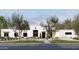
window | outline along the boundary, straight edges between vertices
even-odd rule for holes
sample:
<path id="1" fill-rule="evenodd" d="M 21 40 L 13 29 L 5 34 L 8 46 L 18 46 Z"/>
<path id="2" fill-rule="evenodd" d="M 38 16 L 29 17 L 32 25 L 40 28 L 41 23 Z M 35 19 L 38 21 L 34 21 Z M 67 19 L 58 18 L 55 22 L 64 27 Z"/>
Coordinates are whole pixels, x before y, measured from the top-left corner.
<path id="1" fill-rule="evenodd" d="M 23 36 L 26 37 L 27 37 L 27 33 L 23 33 Z"/>
<path id="2" fill-rule="evenodd" d="M 45 28 L 42 29 L 45 30 Z"/>
<path id="3" fill-rule="evenodd" d="M 35 28 L 36 30 L 36 27 Z"/>
<path id="4" fill-rule="evenodd" d="M 4 36 L 7 37 L 9 36 L 9 32 L 4 32 Z"/>
<path id="5" fill-rule="evenodd" d="M 72 32 L 65 32 L 66 35 L 72 35 Z"/>
<path id="6" fill-rule="evenodd" d="M 14 36 L 17 37 L 18 37 L 18 33 L 14 33 Z"/>

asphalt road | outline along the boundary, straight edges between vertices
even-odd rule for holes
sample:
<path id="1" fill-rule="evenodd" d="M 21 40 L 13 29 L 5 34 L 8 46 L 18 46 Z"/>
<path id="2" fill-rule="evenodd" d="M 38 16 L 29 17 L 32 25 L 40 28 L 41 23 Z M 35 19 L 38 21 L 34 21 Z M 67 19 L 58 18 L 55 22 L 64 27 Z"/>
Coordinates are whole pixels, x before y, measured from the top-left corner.
<path id="1" fill-rule="evenodd" d="M 0 44 L 0 50 L 79 50 L 79 44 L 73 43 L 74 44 L 70 43 L 66 44 L 67 43 L 62 43 L 58 44 Z"/>

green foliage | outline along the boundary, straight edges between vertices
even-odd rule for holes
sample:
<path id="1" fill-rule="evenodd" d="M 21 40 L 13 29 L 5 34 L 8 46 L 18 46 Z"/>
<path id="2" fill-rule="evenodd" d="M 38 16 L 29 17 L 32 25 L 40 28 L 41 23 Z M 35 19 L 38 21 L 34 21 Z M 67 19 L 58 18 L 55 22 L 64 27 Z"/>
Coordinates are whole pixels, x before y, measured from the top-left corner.
<path id="1" fill-rule="evenodd" d="M 24 19 L 23 15 L 17 14 L 13 14 L 12 17 L 11 25 L 15 30 L 18 29 L 19 31 L 19 35 L 18 35 L 20 40 L 21 36 L 22 33 L 21 34 L 22 31 L 23 30 L 28 30 L 29 28 L 29 24 L 27 20 L 24 20 Z"/>
<path id="2" fill-rule="evenodd" d="M 78 35 L 79 35 L 79 13 L 78 15 L 74 17 L 73 23 L 73 27 Z"/>
<path id="3" fill-rule="evenodd" d="M 73 24 L 71 20 L 72 19 L 67 19 L 62 23 L 58 23 L 56 27 L 56 29 L 73 29 Z"/>
<path id="4" fill-rule="evenodd" d="M 4 17 L 2 16 L 0 16 L 0 29 L 3 28 L 8 28 L 8 24 L 6 23 L 8 23 Z"/>
<path id="5" fill-rule="evenodd" d="M 9 17 L 7 20 L 8 28 L 11 28 L 11 19 Z"/>
<path id="6" fill-rule="evenodd" d="M 14 28 L 21 30 L 25 30 L 29 29 L 29 24 L 27 20 L 24 20 L 23 15 L 15 14 L 13 14 L 12 17 L 12 22 L 11 23 L 12 27 L 16 27 Z"/>
<path id="7" fill-rule="evenodd" d="M 63 22 L 64 27 L 63 25 L 64 29 L 72 29 L 72 23 L 71 19 L 66 19 L 64 23 Z"/>
<path id="8" fill-rule="evenodd" d="M 1 34 L 1 29 L 9 28 L 8 27 L 8 23 L 6 19 L 2 16 L 0 16 L 0 36 Z"/>
<path id="9" fill-rule="evenodd" d="M 56 29 L 55 30 L 57 23 L 58 25 L 58 19 L 59 18 L 55 17 L 51 16 L 53 17 L 48 18 L 46 24 L 42 23 L 44 22 L 40 23 L 41 26 L 46 28 L 47 33 L 47 37 L 50 37 L 48 38 L 52 37 L 52 32 L 54 32 L 53 35 L 55 33 Z"/>
<path id="10" fill-rule="evenodd" d="M 58 29 L 74 29 L 79 36 L 79 14 L 76 15 L 76 17 L 75 15 L 73 19 L 67 19 L 61 24 L 62 23 L 58 23 L 57 28 Z M 72 21 L 71 22 L 71 20 L 72 20 Z"/>
<path id="11" fill-rule="evenodd" d="M 50 34 L 49 37 L 52 37 L 52 33 L 55 34 L 56 28 L 57 23 L 58 25 L 58 18 L 56 17 L 51 17 L 47 20 L 48 28 L 48 34 Z"/>
<path id="12" fill-rule="evenodd" d="M 49 20 L 50 24 L 52 24 L 52 26 L 55 26 L 56 23 L 58 23 L 58 19 L 55 15 L 55 17 L 50 17 Z"/>

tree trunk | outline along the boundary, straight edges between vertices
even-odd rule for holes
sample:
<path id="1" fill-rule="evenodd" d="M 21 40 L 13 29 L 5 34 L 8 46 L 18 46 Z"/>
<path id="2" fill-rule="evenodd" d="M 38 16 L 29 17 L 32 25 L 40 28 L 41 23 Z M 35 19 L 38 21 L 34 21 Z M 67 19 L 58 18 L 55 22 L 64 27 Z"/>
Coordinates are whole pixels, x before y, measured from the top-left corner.
<path id="1" fill-rule="evenodd" d="M 20 41 L 22 33 L 21 29 L 20 31 L 19 29 L 19 39 L 18 37 L 19 41 Z"/>

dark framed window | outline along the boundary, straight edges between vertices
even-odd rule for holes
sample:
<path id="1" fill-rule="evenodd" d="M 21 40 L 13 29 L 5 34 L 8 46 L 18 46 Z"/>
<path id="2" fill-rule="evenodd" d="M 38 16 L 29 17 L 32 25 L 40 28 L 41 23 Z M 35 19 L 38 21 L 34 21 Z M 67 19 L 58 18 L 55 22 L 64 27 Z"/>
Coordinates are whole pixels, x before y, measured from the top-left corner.
<path id="1" fill-rule="evenodd" d="M 23 33 L 23 36 L 26 37 L 27 37 L 27 33 Z"/>
<path id="2" fill-rule="evenodd" d="M 45 28 L 42 29 L 45 30 Z"/>
<path id="3" fill-rule="evenodd" d="M 36 27 L 35 28 L 36 30 Z"/>
<path id="4" fill-rule="evenodd" d="M 65 32 L 65 35 L 72 35 L 72 32 Z"/>
<path id="5" fill-rule="evenodd" d="M 17 37 L 18 37 L 18 33 L 14 33 L 14 36 Z"/>
<path id="6" fill-rule="evenodd" d="M 4 36 L 7 37 L 9 37 L 9 32 L 4 32 Z"/>

